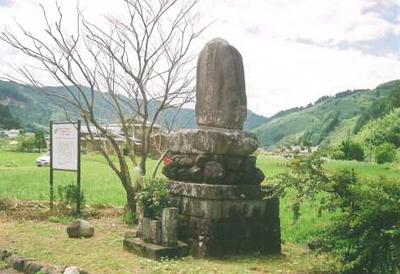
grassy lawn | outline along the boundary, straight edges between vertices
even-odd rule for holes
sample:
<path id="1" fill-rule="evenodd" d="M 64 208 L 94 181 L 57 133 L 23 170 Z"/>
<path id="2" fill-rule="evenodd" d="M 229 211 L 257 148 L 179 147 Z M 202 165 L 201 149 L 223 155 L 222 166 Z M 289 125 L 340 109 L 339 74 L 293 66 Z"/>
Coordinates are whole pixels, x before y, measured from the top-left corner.
<path id="1" fill-rule="evenodd" d="M 34 221 L 18 217 L 11 218 L 4 212 L 0 212 L 0 229 L 1 233 L 0 246 L 12 247 L 26 255 L 47 263 L 77 265 L 94 273 L 321 273 L 325 263 L 324 258 L 311 256 L 305 246 L 314 230 L 328 221 L 330 216 L 326 214 L 319 217 L 312 204 L 305 204 L 302 208 L 302 214 L 297 223 L 293 224 L 290 206 L 291 197 L 288 195 L 281 200 L 280 212 L 283 247 L 283 255 L 277 256 L 256 255 L 207 260 L 200 260 L 189 257 L 184 259 L 159 262 L 150 261 L 122 251 L 122 234 L 127 228 L 122 222 L 121 212 L 117 215 L 90 220 L 96 226 L 96 236 L 91 239 L 68 239 L 65 232 L 65 224 L 42 221 Z M 0 198 L 14 198 L 20 200 L 48 200 L 49 169 L 45 167 L 39 168 L 35 166 L 35 160 L 40 154 L 0 152 Z M 126 194 L 116 176 L 98 155 L 83 155 L 82 164 L 82 185 L 88 205 L 105 204 L 123 207 Z M 377 178 L 381 175 L 393 177 L 399 174 L 400 168 L 399 164 L 381 165 L 348 161 L 327 161 L 324 167 L 331 171 L 343 168 L 354 169 L 362 178 Z M 277 158 L 259 157 L 257 163 L 268 177 L 286 170 L 285 164 L 286 160 Z M 76 173 L 55 171 L 55 186 L 71 184 L 75 182 Z M 152 171 L 157 161 L 149 159 L 148 170 Z M 97 252 L 92 252 L 95 245 Z"/>
<path id="2" fill-rule="evenodd" d="M 35 166 L 35 159 L 40 155 L 36 153 L 22 153 L 0 152 L 0 198 L 13 198 L 21 200 L 47 200 L 49 196 L 49 168 L 45 167 L 39 168 Z M 87 204 L 105 204 L 117 206 L 123 206 L 125 201 L 125 192 L 117 177 L 105 163 L 100 155 L 83 155 L 82 162 L 82 188 L 85 194 Z M 281 200 L 281 214 L 282 240 L 290 242 L 304 243 L 308 241 L 313 230 L 327 221 L 330 216 L 326 215 L 319 216 L 311 204 L 304 204 L 301 216 L 297 223 L 293 224 L 290 203 L 291 198 L 290 194 Z M 363 178 L 377 178 L 381 175 L 393 177 L 400 173 L 400 164 L 389 164 L 381 165 L 351 161 L 327 161 L 325 167 L 331 171 L 343 168 L 352 168 Z M 267 177 L 285 171 L 285 160 L 279 158 L 259 157 L 257 163 Z M 76 182 L 76 172 L 55 171 L 55 187 L 57 196 L 57 186 L 62 186 Z M 148 170 L 152 171 L 157 161 L 149 159 L 148 164 Z"/>

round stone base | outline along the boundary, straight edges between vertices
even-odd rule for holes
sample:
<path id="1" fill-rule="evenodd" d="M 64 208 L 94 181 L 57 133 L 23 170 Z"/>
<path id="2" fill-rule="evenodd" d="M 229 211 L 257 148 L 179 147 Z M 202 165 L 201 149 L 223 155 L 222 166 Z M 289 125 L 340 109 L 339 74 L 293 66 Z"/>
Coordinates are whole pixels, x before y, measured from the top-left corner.
<path id="1" fill-rule="evenodd" d="M 258 142 L 255 134 L 238 130 L 227 130 L 211 128 L 203 129 L 194 129 L 182 130 L 171 134 L 168 147 L 168 150 L 173 153 L 194 154 L 209 154 L 241 156 L 247 156 L 254 152 L 258 147 Z"/>

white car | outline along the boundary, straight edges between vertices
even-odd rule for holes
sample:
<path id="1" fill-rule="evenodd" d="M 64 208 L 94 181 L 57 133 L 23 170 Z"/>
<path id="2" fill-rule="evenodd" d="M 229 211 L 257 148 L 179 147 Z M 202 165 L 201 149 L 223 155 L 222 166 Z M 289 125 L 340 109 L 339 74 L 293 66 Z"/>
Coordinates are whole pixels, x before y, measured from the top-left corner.
<path id="1" fill-rule="evenodd" d="M 49 166 L 50 164 L 50 152 L 46 152 L 46 153 L 42 155 L 36 159 L 36 163 L 37 167 L 45 166 Z"/>

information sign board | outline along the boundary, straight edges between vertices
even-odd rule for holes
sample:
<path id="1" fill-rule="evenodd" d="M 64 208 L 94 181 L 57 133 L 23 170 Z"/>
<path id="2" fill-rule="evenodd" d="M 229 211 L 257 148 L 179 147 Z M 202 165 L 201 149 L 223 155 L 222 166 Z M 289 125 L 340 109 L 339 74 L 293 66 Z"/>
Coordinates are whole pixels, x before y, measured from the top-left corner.
<path id="1" fill-rule="evenodd" d="M 78 145 L 79 141 L 79 134 L 77 126 L 77 123 L 52 123 L 52 138 L 51 142 L 52 146 L 52 153 L 51 158 L 52 164 L 52 168 L 57 170 L 61 170 L 78 171 L 78 155 L 79 149 Z"/>

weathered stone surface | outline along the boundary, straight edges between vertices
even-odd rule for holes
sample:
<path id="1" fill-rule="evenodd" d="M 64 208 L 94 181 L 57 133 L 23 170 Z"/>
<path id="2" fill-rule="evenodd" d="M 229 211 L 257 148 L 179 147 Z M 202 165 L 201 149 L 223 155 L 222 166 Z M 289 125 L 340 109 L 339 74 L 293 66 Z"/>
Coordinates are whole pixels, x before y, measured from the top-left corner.
<path id="1" fill-rule="evenodd" d="M 69 266 L 71 267 L 67 267 L 64 272 L 64 274 L 80 274 L 80 271 L 78 267 L 74 266 Z"/>
<path id="2" fill-rule="evenodd" d="M 194 155 L 180 154 L 176 154 L 172 156 L 173 160 L 163 167 L 162 173 L 172 180 L 200 183 L 223 185 L 258 185 L 263 181 L 265 177 L 261 170 L 256 168 L 256 158 L 252 156 L 209 155 L 201 154 L 194 157 Z M 186 158 L 190 158 L 195 159 L 192 164 L 192 166 L 182 167 L 180 161 Z M 200 166 L 195 162 L 197 161 Z"/>
<path id="3" fill-rule="evenodd" d="M 124 239 L 134 238 L 138 237 L 138 231 L 136 230 L 127 230 L 129 231 L 125 231 L 124 234 Z"/>
<path id="4" fill-rule="evenodd" d="M 208 155 L 202 154 L 200 154 L 196 156 L 195 161 L 195 165 L 198 167 L 203 168 L 207 162 L 211 160 L 211 157 Z"/>
<path id="5" fill-rule="evenodd" d="M 227 168 L 227 169 L 235 171 L 240 169 L 243 159 L 243 158 L 236 157 L 232 156 L 226 156 L 224 160 L 225 160 L 225 165 Z"/>
<path id="6" fill-rule="evenodd" d="M 199 257 L 216 256 L 244 251 L 268 253 L 280 253 L 280 242 L 279 199 L 263 199 L 264 195 L 259 185 L 214 185 L 189 183 L 174 181 L 170 181 L 170 189 L 177 202 L 179 213 L 178 223 L 179 225 L 178 238 L 188 243 L 192 254 Z"/>
<path id="7" fill-rule="evenodd" d="M 162 224 L 161 220 L 155 220 L 147 218 L 143 218 L 141 221 L 141 231 L 140 236 L 145 242 L 152 243 L 157 245 L 161 245 L 162 243 Z"/>
<path id="8" fill-rule="evenodd" d="M 242 57 L 238 51 L 226 41 L 220 38 L 215 38 L 206 44 L 199 57 L 197 65 L 196 104 L 196 112 L 197 124 L 201 127 L 212 127 L 230 129 L 242 129 L 247 115 L 247 101 L 245 87 L 244 71 Z"/>
<path id="9" fill-rule="evenodd" d="M 44 266 L 40 263 L 36 261 L 31 261 L 24 264 L 23 272 L 26 274 L 34 274 L 41 270 L 43 267 Z"/>
<path id="10" fill-rule="evenodd" d="M 20 268 L 22 271 L 22 266 L 23 262 L 22 258 L 16 254 L 12 254 L 14 255 L 9 256 L 6 260 L 9 265 L 15 269 L 19 270 L 20 271 L 18 268 Z"/>
<path id="11" fill-rule="evenodd" d="M 65 269 L 65 267 L 55 266 L 55 265 L 53 266 L 46 266 L 41 269 L 41 272 L 44 274 L 63 274 Z"/>
<path id="12" fill-rule="evenodd" d="M 176 174 L 177 178 L 180 178 L 185 181 L 189 181 L 191 178 L 190 169 L 186 168 L 180 168 L 176 170 Z"/>
<path id="13" fill-rule="evenodd" d="M 179 165 L 182 167 L 190 167 L 194 164 L 194 160 L 193 157 L 189 156 L 188 156 L 181 158 L 179 162 Z"/>
<path id="14" fill-rule="evenodd" d="M 88 238 L 93 236 L 94 232 L 94 228 L 89 222 L 84 220 L 79 219 L 67 226 L 67 232 L 70 238 L 79 238 L 83 237 Z"/>
<path id="15" fill-rule="evenodd" d="M 263 193 L 259 185 L 218 185 L 204 184 L 188 183 L 177 181 L 170 181 L 170 189 L 172 194 L 176 196 L 192 197 L 197 199 L 216 200 L 252 200 L 263 199 Z"/>
<path id="16" fill-rule="evenodd" d="M 203 172 L 201 168 L 197 166 L 192 166 L 194 167 L 190 168 L 189 174 L 190 172 L 190 178 L 195 182 L 201 182 L 203 179 Z"/>
<path id="17" fill-rule="evenodd" d="M 187 244 L 180 241 L 178 241 L 177 245 L 173 247 L 169 247 L 161 246 L 149 243 L 146 242 L 139 238 L 134 238 L 132 239 L 127 239 L 123 241 L 124 250 L 131 252 L 150 259 L 156 260 L 160 260 L 163 258 L 178 258 L 186 256 L 189 254 L 189 249 Z"/>
<path id="18" fill-rule="evenodd" d="M 243 164 L 245 172 L 246 171 L 253 171 L 256 167 L 256 157 L 254 156 L 250 156 L 252 157 L 247 157 L 245 158 Z"/>
<path id="19" fill-rule="evenodd" d="M 6 249 L 0 249 L 0 260 L 4 260 L 14 254 L 13 253 L 13 252 L 10 251 Z"/>
<path id="20" fill-rule="evenodd" d="M 23 272 L 25 268 L 29 263 L 34 262 L 34 260 L 32 259 L 27 258 L 23 258 L 16 254 L 12 254 L 12 255 L 6 258 L 6 262 L 13 268 L 21 272 Z"/>
<path id="21" fill-rule="evenodd" d="M 228 214 L 230 218 L 211 219 L 181 214 L 179 216 L 179 239 L 183 240 L 188 243 L 192 254 L 197 257 L 217 256 L 241 252 L 281 253 L 281 249 L 278 200 L 260 200 L 258 206 L 262 206 L 261 203 L 265 203 L 264 207 L 268 209 L 261 214 L 258 210 L 252 211 L 254 215 L 250 216 L 246 214 L 242 215 L 243 210 L 246 210 L 248 201 L 242 201 L 244 205 L 234 202 L 238 207 L 233 211 L 224 212 L 223 215 Z M 231 211 L 234 208 L 229 206 Z"/>
<path id="22" fill-rule="evenodd" d="M 191 216 L 195 216 L 200 218 L 213 219 L 218 219 L 222 218 L 222 200 L 208 200 L 198 199 L 187 197 L 181 197 L 177 199 L 178 203 L 179 213 L 180 214 Z"/>
<path id="23" fill-rule="evenodd" d="M 162 173 L 168 178 L 173 180 L 178 179 L 177 170 L 178 169 L 171 164 L 169 164 L 162 167 Z"/>
<path id="24" fill-rule="evenodd" d="M 178 241 L 178 208 L 165 208 L 163 209 L 162 218 L 162 240 L 163 246 L 176 246 Z"/>
<path id="25" fill-rule="evenodd" d="M 217 182 L 224 178 L 225 175 L 225 171 L 223 166 L 219 163 L 214 161 L 210 161 L 209 163 L 208 161 L 204 168 L 204 181 L 207 182 Z"/>
<path id="26" fill-rule="evenodd" d="M 173 153 L 198 154 L 208 154 L 213 155 L 217 154 L 222 155 L 245 156 L 249 155 L 257 150 L 258 144 L 257 138 L 255 134 L 249 132 L 239 131 L 227 131 L 216 129 L 194 129 L 190 130 L 186 129 L 171 134 L 169 142 L 168 150 Z"/>

